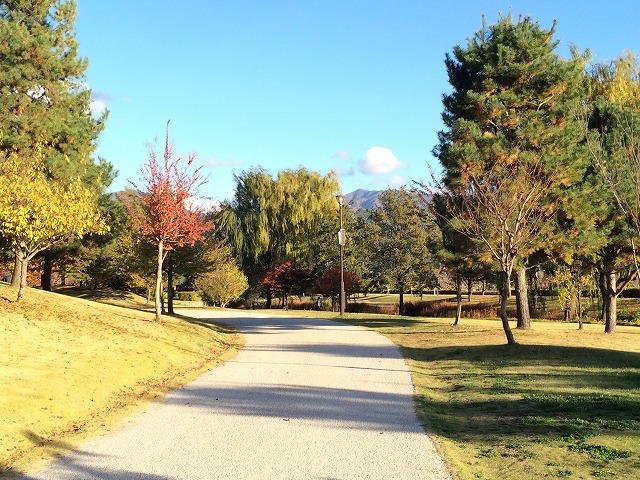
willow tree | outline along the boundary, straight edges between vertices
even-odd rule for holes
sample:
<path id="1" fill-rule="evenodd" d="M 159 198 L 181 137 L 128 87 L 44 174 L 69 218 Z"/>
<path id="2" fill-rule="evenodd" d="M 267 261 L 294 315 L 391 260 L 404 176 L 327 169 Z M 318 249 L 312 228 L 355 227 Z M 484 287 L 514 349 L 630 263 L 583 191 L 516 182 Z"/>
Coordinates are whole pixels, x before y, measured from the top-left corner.
<path id="1" fill-rule="evenodd" d="M 103 160 L 94 158 L 97 140 L 106 123 L 107 111 L 95 118 L 91 111 L 91 92 L 87 87 L 85 73 L 89 62 L 78 55 L 78 44 L 75 38 L 76 2 L 61 0 L 14 0 L 0 2 L 0 123 L 3 135 L 0 141 L 0 151 L 7 155 L 12 152 L 23 158 L 31 157 L 36 149 L 44 153 L 46 177 L 62 181 L 80 178 L 84 186 L 99 194 L 112 180 L 114 173 L 111 166 Z"/>
<path id="2" fill-rule="evenodd" d="M 32 155 L 26 158 L 15 153 L 0 159 L 0 233 L 13 249 L 21 267 L 17 281 L 19 287 L 17 299 L 21 300 L 25 295 L 28 263 L 36 254 L 55 245 L 87 234 L 104 232 L 107 228 L 96 204 L 94 192 L 90 189 L 83 186 L 79 178 L 62 182 L 52 180 L 46 176 L 43 154 L 35 149 Z"/>
<path id="3" fill-rule="evenodd" d="M 260 279 L 281 260 L 288 258 L 296 260 L 311 268 L 315 258 L 309 247 L 311 238 L 320 234 L 319 228 L 327 217 L 336 215 L 337 204 L 334 196 L 340 189 L 334 173 L 323 176 L 316 172 L 311 172 L 303 168 L 280 171 L 275 179 L 265 169 L 257 168 L 235 174 L 236 188 L 233 200 L 222 204 L 219 224 L 241 262 L 242 269 L 249 279 L 252 286 L 256 287 Z M 266 289 L 267 307 L 271 306 L 271 291 Z"/>
<path id="4" fill-rule="evenodd" d="M 433 149 L 444 170 L 443 187 L 465 199 L 466 205 L 459 212 L 463 218 L 455 223 L 467 234 L 480 241 L 496 260 L 504 276 L 501 315 L 508 342 L 514 343 L 506 315 L 506 303 L 510 279 L 514 268 L 523 268 L 522 260 L 532 251 L 541 247 L 547 230 L 538 228 L 538 219 L 551 219 L 553 205 L 561 204 L 564 186 L 571 184 L 582 175 L 584 168 L 574 149 L 580 137 L 580 127 L 571 120 L 580 101 L 581 64 L 576 61 L 562 59 L 554 52 L 558 42 L 553 40 L 555 25 L 545 30 L 527 16 L 516 21 L 510 15 L 500 17 L 496 25 L 484 25 L 467 43 L 466 47 L 455 46 L 452 54 L 446 54 L 445 63 L 452 92 L 443 96 L 445 130 L 439 132 L 439 144 Z M 530 228 L 524 229 L 526 237 L 516 242 L 513 235 L 523 233 L 524 211 L 535 219 Z M 465 227 L 470 219 L 481 218 L 484 224 L 493 226 L 491 231 Z M 520 212 L 510 208 L 509 194 L 513 203 L 527 199 Z M 495 203 L 496 208 L 480 211 L 487 202 Z M 510 225 L 502 220 L 507 217 L 518 221 Z M 528 328 L 529 319 L 524 319 L 522 327 Z M 533 188 L 531 196 L 525 196 L 529 187 Z"/>

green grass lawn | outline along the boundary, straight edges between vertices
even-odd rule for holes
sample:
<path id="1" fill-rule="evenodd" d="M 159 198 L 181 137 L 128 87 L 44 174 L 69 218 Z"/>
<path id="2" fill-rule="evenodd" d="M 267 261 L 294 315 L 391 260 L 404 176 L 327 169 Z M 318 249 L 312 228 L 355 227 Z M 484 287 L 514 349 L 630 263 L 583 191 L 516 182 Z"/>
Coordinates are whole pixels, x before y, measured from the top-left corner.
<path id="1" fill-rule="evenodd" d="M 597 478 L 636 479 L 640 473 L 640 328 L 619 326 L 616 335 L 603 335 L 601 325 L 588 325 L 580 332 L 575 324 L 536 322 L 530 331 L 514 331 L 518 345 L 506 346 L 500 322 L 490 320 L 465 320 L 454 328 L 449 320 L 392 317 L 348 316 L 347 322 L 378 330 L 400 346 L 410 366 L 416 390 L 416 402 L 419 416 L 437 437 L 455 471 L 462 479 Z"/>

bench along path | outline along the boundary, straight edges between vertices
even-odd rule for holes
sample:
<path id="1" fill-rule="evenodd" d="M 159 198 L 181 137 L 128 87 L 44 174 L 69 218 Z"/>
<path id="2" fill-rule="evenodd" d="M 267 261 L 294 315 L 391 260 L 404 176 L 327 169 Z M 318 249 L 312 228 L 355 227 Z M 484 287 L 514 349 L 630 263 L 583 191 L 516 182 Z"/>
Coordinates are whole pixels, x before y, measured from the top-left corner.
<path id="1" fill-rule="evenodd" d="M 245 334 L 246 344 L 237 356 L 127 420 L 119 429 L 85 443 L 76 451 L 55 461 L 47 469 L 24 479 L 144 479 L 339 479 L 450 479 L 445 466 L 415 415 L 410 374 L 397 346 L 381 335 L 359 328 L 325 320 L 255 315 L 250 313 L 190 310 L 180 312 L 195 317 L 233 324 Z"/>

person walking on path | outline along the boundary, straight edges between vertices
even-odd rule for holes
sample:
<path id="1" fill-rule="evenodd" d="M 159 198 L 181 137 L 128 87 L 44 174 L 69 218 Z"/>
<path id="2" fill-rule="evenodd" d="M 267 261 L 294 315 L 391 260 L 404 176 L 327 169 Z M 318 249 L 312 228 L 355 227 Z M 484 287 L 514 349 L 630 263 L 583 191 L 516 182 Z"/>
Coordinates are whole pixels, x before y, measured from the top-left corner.
<path id="1" fill-rule="evenodd" d="M 414 479 L 445 480 L 452 479 L 444 463 L 416 417 L 410 373 L 397 347 L 384 337 L 372 331 L 326 320 L 258 315 L 248 312 L 189 310 L 181 314 L 235 325 L 245 336 L 245 346 L 237 356 L 130 418 L 119 429 L 87 442 L 71 453 L 54 461 L 44 470 L 22 478 L 26 480 L 113 479 L 123 480 L 208 479 Z"/>

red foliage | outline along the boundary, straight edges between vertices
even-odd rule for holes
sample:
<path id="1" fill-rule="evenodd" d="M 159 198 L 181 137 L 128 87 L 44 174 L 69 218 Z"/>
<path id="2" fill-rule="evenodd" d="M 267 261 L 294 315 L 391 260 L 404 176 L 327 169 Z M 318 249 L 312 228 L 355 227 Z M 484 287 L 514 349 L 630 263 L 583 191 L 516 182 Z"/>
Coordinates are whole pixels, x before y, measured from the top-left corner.
<path id="1" fill-rule="evenodd" d="M 340 294 L 340 267 L 334 267 L 326 270 L 323 275 L 317 279 L 314 285 L 316 292 L 330 298 L 337 298 Z M 360 292 L 361 284 L 361 280 L 358 275 L 352 272 L 346 271 L 345 270 L 344 275 L 345 293 L 347 294 Z"/>
<path id="2" fill-rule="evenodd" d="M 261 288 L 282 293 L 285 297 L 291 294 L 302 294 L 310 287 L 311 281 L 311 272 L 303 268 L 296 263 L 290 260 L 285 260 L 277 265 L 272 269 L 267 271 L 263 279 L 260 284 Z"/>
<path id="3" fill-rule="evenodd" d="M 148 237 L 156 244 L 162 243 L 165 251 L 188 244 L 192 245 L 202 238 L 203 233 L 213 226 L 204 219 L 204 208 L 196 205 L 194 201 L 199 189 L 206 181 L 201 172 L 201 167 L 191 169 L 195 156 L 191 154 L 185 162 L 182 157 L 175 157 L 169 141 L 168 121 L 163 162 L 159 162 L 152 146 L 148 146 L 149 160 L 142 169 L 141 174 L 144 189 L 140 189 L 134 184 L 142 202 L 143 215 L 133 215 L 134 222 L 144 235 Z"/>

